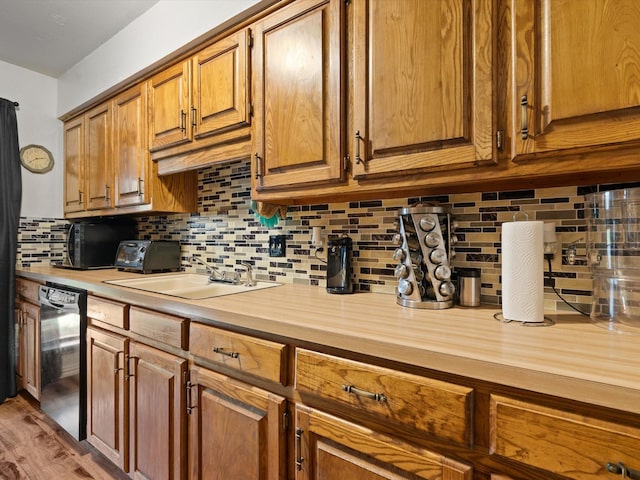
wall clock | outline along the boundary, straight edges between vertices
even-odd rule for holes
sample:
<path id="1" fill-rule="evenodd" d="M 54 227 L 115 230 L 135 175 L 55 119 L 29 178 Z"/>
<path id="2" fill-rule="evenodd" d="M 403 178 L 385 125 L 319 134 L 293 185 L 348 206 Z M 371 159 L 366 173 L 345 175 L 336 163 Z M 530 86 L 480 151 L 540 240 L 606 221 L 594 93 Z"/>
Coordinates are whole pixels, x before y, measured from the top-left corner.
<path id="1" fill-rule="evenodd" d="M 34 173 L 44 173 L 48 172 L 53 168 L 54 162 L 53 156 L 49 150 L 42 146 L 31 144 L 20 149 L 20 160 L 22 165 L 28 170 Z"/>

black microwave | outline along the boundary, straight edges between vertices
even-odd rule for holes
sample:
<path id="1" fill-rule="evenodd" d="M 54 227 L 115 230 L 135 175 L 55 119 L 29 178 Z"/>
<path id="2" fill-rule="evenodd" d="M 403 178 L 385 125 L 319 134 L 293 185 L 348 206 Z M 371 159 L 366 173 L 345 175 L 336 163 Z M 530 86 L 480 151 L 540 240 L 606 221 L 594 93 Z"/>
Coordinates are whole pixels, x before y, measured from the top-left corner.
<path id="1" fill-rule="evenodd" d="M 134 222 L 122 222 L 114 223 L 100 222 L 80 222 L 71 224 L 68 232 L 67 243 L 68 267 L 78 269 L 102 268 L 114 265 L 117 249 L 122 240 L 136 239 L 136 226 Z"/>

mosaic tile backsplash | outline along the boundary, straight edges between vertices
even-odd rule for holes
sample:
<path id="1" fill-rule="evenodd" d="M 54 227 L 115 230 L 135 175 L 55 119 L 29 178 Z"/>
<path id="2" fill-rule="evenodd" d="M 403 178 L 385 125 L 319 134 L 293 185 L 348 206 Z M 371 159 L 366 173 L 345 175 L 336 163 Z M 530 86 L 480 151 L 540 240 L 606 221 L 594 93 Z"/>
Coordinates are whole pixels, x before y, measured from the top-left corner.
<path id="1" fill-rule="evenodd" d="M 178 240 L 182 244 L 182 267 L 188 271 L 202 271 L 200 266 L 192 266 L 188 260 L 194 255 L 221 268 L 240 270 L 238 264 L 243 261 L 253 264 L 256 277 L 286 283 L 310 284 L 323 288 L 325 284 L 324 252 L 317 253 L 311 246 L 311 231 L 313 226 L 320 226 L 326 243 L 326 235 L 347 235 L 353 239 L 353 262 L 356 290 L 376 292 L 395 295 L 396 280 L 393 274 L 394 268 L 392 236 L 396 233 L 397 209 L 421 203 L 435 203 L 450 207 L 459 227 L 456 232 L 458 239 L 453 267 L 481 267 L 482 302 L 499 305 L 501 296 L 500 227 L 504 221 L 512 221 L 515 213 L 525 212 L 529 219 L 555 223 L 560 247 L 565 254 L 568 243 L 578 241 L 578 255 L 584 255 L 585 226 L 584 213 L 584 195 L 602 189 L 621 188 L 629 185 L 566 187 L 498 192 L 485 192 L 356 202 L 334 203 L 289 207 L 286 220 L 269 229 L 261 225 L 250 209 L 250 166 L 248 162 L 239 161 L 199 171 L 198 213 L 192 214 L 142 217 L 138 219 L 139 238 L 158 240 Z M 67 226 L 64 220 L 39 220 L 23 218 L 21 224 L 19 262 L 23 266 L 61 261 L 64 253 L 64 237 Z M 566 300 L 585 311 L 589 311 L 592 286 L 591 276 L 585 262 L 570 266 L 558 251 L 552 265 L 555 287 Z M 286 255 L 282 257 L 269 257 L 269 235 L 286 235 Z M 545 291 L 545 308 L 559 310 L 569 309 L 556 295 L 547 279 Z"/>

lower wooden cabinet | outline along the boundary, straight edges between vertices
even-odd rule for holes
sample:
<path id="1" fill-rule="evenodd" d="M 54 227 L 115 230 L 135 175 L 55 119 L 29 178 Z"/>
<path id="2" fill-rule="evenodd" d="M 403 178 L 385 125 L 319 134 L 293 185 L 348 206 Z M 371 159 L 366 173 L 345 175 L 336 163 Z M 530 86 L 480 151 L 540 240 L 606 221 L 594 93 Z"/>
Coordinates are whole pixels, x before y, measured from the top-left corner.
<path id="1" fill-rule="evenodd" d="M 133 478 L 150 479 L 185 479 L 187 468 L 185 460 L 187 451 L 186 432 L 185 375 L 187 371 L 187 360 L 144 345 L 133 341 L 129 348 L 129 357 L 127 363 L 129 383 L 129 419 L 130 470 Z"/>
<path id="2" fill-rule="evenodd" d="M 184 479 L 186 474 L 186 434 L 185 375 L 187 371 L 187 360 L 135 342 L 115 333 L 89 328 L 87 332 L 87 396 L 88 408 L 87 429 L 88 441 L 115 464 L 134 478 L 157 479 Z"/>
<path id="3" fill-rule="evenodd" d="M 284 480 L 286 476 L 286 456 L 285 423 L 286 401 L 283 397 L 203 368 L 195 367 L 191 369 L 188 399 L 189 423 L 189 479 L 201 479 Z"/>
<path id="4" fill-rule="evenodd" d="M 32 395 L 36 400 L 40 400 L 40 309 L 38 305 L 19 299 L 16 302 L 17 338 L 17 346 L 19 354 L 17 361 L 17 381 L 19 389 L 24 389 Z"/>
<path id="5" fill-rule="evenodd" d="M 125 472 L 129 472 L 129 441 L 127 433 L 128 415 L 128 383 L 126 377 L 126 359 L 129 347 L 129 339 L 123 336 L 91 328 L 87 328 L 87 439 L 89 443 Z"/>
<path id="6" fill-rule="evenodd" d="M 593 480 L 603 478 L 616 478 L 613 473 L 617 473 L 623 478 L 621 465 L 640 472 L 640 429 L 630 425 L 601 420 L 597 418 L 523 401 L 500 395 L 491 395 L 490 413 L 491 417 L 491 453 L 523 464 L 535 467 L 575 480 Z"/>
<path id="7" fill-rule="evenodd" d="M 322 480 L 327 479 L 373 480 L 388 479 L 473 480 L 473 470 L 470 466 L 450 459 L 436 453 L 410 445 L 398 439 L 384 435 L 359 425 L 302 405 L 296 405 L 296 445 L 295 460 L 297 480 Z"/>
<path id="8" fill-rule="evenodd" d="M 16 378 L 18 391 L 24 389 L 32 395 L 36 400 L 40 400 L 40 380 L 41 376 L 40 367 L 40 318 L 39 291 L 40 283 L 18 277 L 16 281 L 16 291 L 15 312 L 17 357 L 16 362 Z"/>

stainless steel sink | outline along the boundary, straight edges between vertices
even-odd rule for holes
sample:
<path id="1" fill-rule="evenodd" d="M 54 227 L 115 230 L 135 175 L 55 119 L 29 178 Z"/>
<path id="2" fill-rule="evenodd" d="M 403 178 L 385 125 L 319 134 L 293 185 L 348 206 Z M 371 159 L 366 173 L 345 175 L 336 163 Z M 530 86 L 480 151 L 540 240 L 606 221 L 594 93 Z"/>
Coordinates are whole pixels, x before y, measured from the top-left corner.
<path id="1" fill-rule="evenodd" d="M 154 275 L 122 280 L 105 280 L 104 283 L 116 285 L 156 293 L 187 299 L 203 299 L 239 293 L 244 293 L 277 286 L 282 284 L 272 282 L 258 281 L 255 286 L 247 287 L 243 283 L 237 284 L 209 282 L 208 276 L 200 274 L 184 273 Z"/>

